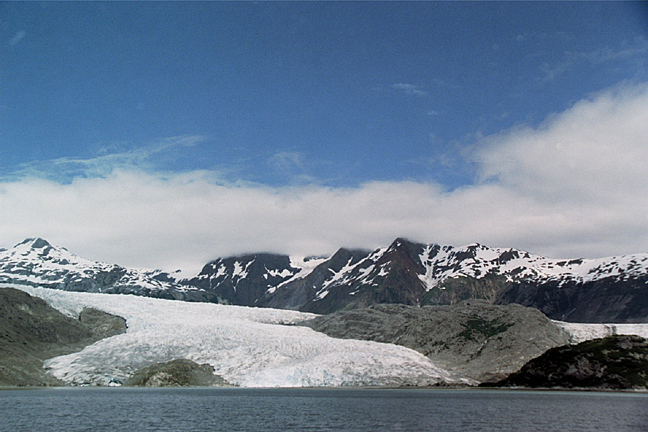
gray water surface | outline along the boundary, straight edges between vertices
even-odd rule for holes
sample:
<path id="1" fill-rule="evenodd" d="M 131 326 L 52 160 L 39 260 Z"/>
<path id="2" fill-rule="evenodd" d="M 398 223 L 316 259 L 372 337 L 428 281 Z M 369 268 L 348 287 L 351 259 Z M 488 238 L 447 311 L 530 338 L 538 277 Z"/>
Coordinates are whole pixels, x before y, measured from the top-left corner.
<path id="1" fill-rule="evenodd" d="M 186 389 L 67 388 L 52 389 L 8 390 L 0 391 L 0 431 L 299 431 L 629 431 L 648 431 L 648 394 L 625 393 L 481 390 L 291 389 L 192 388 Z"/>

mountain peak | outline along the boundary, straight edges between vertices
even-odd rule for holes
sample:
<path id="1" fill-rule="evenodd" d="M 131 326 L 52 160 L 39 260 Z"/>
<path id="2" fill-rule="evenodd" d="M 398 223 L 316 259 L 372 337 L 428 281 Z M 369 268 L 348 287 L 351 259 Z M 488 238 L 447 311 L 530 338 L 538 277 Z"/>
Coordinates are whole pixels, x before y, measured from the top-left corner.
<path id="1" fill-rule="evenodd" d="M 399 237 L 395 239 L 390 246 L 399 247 L 400 247 L 403 245 L 408 245 L 413 244 L 415 243 L 406 238 L 403 237 Z"/>
<path id="2" fill-rule="evenodd" d="M 28 246 L 32 249 L 41 249 L 53 246 L 46 240 L 39 237 L 36 238 L 28 238 L 17 244 L 16 247 L 19 246 Z"/>
<path id="3" fill-rule="evenodd" d="M 421 249 L 428 245 L 421 243 L 415 242 L 406 238 L 400 237 L 394 240 L 388 248 L 388 250 L 404 250 L 408 251 Z"/>

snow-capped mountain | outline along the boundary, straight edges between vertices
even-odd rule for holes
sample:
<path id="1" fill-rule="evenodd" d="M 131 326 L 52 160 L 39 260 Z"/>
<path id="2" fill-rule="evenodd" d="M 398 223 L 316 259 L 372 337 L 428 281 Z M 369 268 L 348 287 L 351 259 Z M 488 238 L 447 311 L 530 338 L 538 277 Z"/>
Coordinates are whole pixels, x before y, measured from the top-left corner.
<path id="1" fill-rule="evenodd" d="M 478 244 L 458 247 L 416 243 L 397 238 L 390 246 L 372 251 L 341 249 L 329 257 L 299 257 L 262 253 L 218 259 L 207 264 L 195 278 L 177 280 L 167 273 L 129 269 L 116 265 L 85 260 L 42 239 L 29 239 L 8 250 L 0 250 L 0 282 L 47 287 L 71 291 L 126 293 L 162 298 L 212 302 L 225 302 L 236 305 L 289 309 L 318 313 L 327 313 L 385 303 L 397 303 L 416 306 L 454 304 L 467 299 L 484 299 L 497 304 L 516 303 L 537 308 L 553 319 L 577 322 L 648 322 L 648 253 L 596 259 L 552 259 L 509 248 L 493 248 Z"/>
<path id="2" fill-rule="evenodd" d="M 308 258 L 298 258 L 281 255 L 260 253 L 255 254 L 219 259 L 205 265 L 199 275 L 193 278 L 182 280 L 182 284 L 198 287 L 207 291 L 212 292 L 236 305 L 251 306 L 258 306 L 258 300 L 267 293 L 272 293 L 285 282 L 300 276 L 309 274 L 326 259 Z"/>
<path id="3" fill-rule="evenodd" d="M 240 305 L 283 308 L 320 313 L 328 313 L 343 309 L 357 308 L 379 303 L 400 303 L 410 305 L 452 304 L 465 299 L 478 298 L 497 303 L 516 303 L 539 308 L 551 318 L 587 322 L 648 322 L 648 253 L 607 258 L 562 260 L 548 258 L 513 249 L 493 248 L 478 244 L 457 247 L 415 243 L 397 238 L 389 247 L 368 251 L 341 249 L 328 259 L 321 258 L 308 260 L 282 255 L 258 254 L 217 260 L 206 265 L 198 277 L 180 282 L 196 285 Z"/>
<path id="4" fill-rule="evenodd" d="M 144 296 L 195 301 L 210 301 L 217 297 L 192 286 L 182 285 L 169 281 L 155 279 L 158 272 L 150 272 L 124 268 L 118 265 L 92 261 L 78 257 L 62 247 L 55 247 L 42 238 L 29 238 L 10 249 L 0 250 L 0 283 L 38 286 L 69 291 L 133 294 Z"/>

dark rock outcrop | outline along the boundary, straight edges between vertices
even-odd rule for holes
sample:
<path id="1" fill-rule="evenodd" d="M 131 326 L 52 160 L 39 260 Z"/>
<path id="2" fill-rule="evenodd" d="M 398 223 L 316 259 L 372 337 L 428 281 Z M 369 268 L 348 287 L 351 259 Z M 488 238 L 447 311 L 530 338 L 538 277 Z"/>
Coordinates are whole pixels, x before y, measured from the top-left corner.
<path id="1" fill-rule="evenodd" d="M 620 335 L 583 342 L 577 345 L 564 346 L 551 349 L 542 355 L 526 364 L 518 371 L 494 385 L 501 387 L 563 388 L 581 388 L 623 390 L 634 389 L 648 389 L 648 340 L 637 336 Z"/>
<path id="2" fill-rule="evenodd" d="M 238 256 L 215 260 L 207 264 L 196 277 L 181 281 L 184 285 L 197 287 L 205 292 L 222 299 L 231 304 L 245 306 L 260 306 L 259 301 L 266 293 L 269 288 L 275 287 L 298 272 L 299 269 L 291 267 L 290 258 L 285 255 L 260 253 Z"/>
<path id="3" fill-rule="evenodd" d="M 500 380 L 518 369 L 529 360 L 551 348 L 569 343 L 569 335 L 537 310 L 516 305 L 500 306 L 490 304 L 486 301 L 472 300 L 449 306 L 426 306 L 421 308 L 402 305 L 376 305 L 368 308 L 341 312 L 319 317 L 302 324 L 333 337 L 366 340 L 398 344 L 415 350 L 425 355 L 439 365 L 480 382 Z"/>
<path id="4" fill-rule="evenodd" d="M 79 320 L 84 327 L 91 331 L 94 336 L 97 340 L 106 338 L 120 334 L 125 333 L 127 327 L 125 319 L 93 308 L 84 308 L 79 315 Z"/>
<path id="5" fill-rule="evenodd" d="M 77 320 L 65 315 L 50 306 L 43 300 L 32 296 L 22 291 L 10 288 L 0 288 L 0 386 L 27 386 L 60 385 L 58 380 L 43 370 L 43 361 L 49 358 L 78 351 L 100 339 L 125 332 L 126 324 L 124 319 L 93 309 L 85 309 Z"/>
<path id="6" fill-rule="evenodd" d="M 343 279 L 338 283 L 332 285 L 328 290 L 328 295 L 299 309 L 303 311 L 318 313 L 330 313 L 335 311 L 362 308 L 377 304 L 399 304 L 415 306 L 420 306 L 422 298 L 425 293 L 425 285 L 418 276 L 426 272 L 418 257 L 423 251 L 424 245 L 409 242 L 403 239 L 397 239 L 385 252 L 374 258 L 369 254 L 354 270 L 350 272 L 348 280 Z"/>
<path id="7" fill-rule="evenodd" d="M 487 274 L 480 278 L 466 276 L 450 278 L 445 280 L 432 288 L 424 294 L 422 301 L 422 305 L 453 305 L 465 300 L 486 300 L 492 303 L 497 299 L 501 292 L 505 291 L 511 284 L 507 281 L 505 276 L 499 275 Z M 503 302 L 503 304 L 514 303 L 516 302 Z"/>
<path id="8" fill-rule="evenodd" d="M 508 284 L 497 296 L 494 303 L 501 304 L 515 303 L 539 309 L 552 319 L 571 322 L 592 323 L 639 323 L 648 322 L 648 275 L 636 277 L 630 277 L 623 279 L 616 277 L 607 277 L 588 282 L 568 281 L 553 281 L 541 283 L 528 281 L 522 281 Z"/>
<path id="9" fill-rule="evenodd" d="M 289 280 L 264 295 L 258 304 L 265 307 L 298 310 L 323 313 L 332 299 L 334 304 L 338 304 L 336 299 L 340 293 L 334 291 L 327 301 L 322 302 L 322 289 L 332 277 L 341 272 L 347 267 L 356 265 L 368 255 L 369 251 L 353 250 L 342 248 L 329 258 L 317 266 L 304 277 Z M 346 306 L 347 301 L 343 299 L 342 304 Z"/>
<path id="10" fill-rule="evenodd" d="M 190 360 L 182 359 L 177 359 L 172 361 L 163 363 L 158 363 L 136 371 L 123 385 L 127 386 L 150 387 L 170 387 L 193 386 L 227 386 L 229 385 L 222 377 L 215 375 L 213 367 L 207 364 L 198 364 Z"/>

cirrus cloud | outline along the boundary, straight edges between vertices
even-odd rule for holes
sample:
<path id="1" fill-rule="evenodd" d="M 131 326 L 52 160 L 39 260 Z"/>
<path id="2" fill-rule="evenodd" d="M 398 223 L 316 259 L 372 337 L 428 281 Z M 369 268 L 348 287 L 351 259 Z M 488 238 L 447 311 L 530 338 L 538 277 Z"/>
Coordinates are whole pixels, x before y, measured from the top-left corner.
<path id="1" fill-rule="evenodd" d="M 408 95 L 420 96 L 420 97 L 430 95 L 427 91 L 421 89 L 421 87 L 416 85 L 404 83 L 396 83 L 391 86 L 394 90 L 401 91 Z"/>

